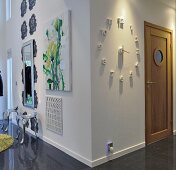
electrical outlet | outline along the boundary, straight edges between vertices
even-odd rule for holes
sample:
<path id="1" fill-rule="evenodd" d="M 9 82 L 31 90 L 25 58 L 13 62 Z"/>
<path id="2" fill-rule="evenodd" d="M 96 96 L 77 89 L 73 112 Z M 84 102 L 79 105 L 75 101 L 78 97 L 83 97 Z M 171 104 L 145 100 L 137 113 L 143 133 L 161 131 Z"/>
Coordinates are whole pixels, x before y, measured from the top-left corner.
<path id="1" fill-rule="evenodd" d="M 113 143 L 114 142 L 110 141 L 106 144 L 106 149 L 107 155 L 108 155 L 113 153 Z"/>

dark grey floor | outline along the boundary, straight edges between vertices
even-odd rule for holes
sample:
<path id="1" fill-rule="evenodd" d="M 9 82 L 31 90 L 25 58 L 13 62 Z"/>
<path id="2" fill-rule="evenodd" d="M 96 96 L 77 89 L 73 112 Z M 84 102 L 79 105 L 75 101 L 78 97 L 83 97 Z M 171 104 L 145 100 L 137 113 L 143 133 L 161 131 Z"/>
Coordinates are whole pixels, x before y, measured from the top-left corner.
<path id="1" fill-rule="evenodd" d="M 25 144 L 21 145 L 16 140 L 13 147 L 6 151 L 0 154 L 0 170 L 90 170 L 90 168 L 60 151 L 54 147 L 46 143 L 41 140 L 35 140 L 35 138 L 29 135 L 26 135 L 26 139 Z M 150 145 L 145 148 L 132 153 L 92 169 L 94 170 L 176 170 L 176 136 L 173 136 L 161 141 Z"/>

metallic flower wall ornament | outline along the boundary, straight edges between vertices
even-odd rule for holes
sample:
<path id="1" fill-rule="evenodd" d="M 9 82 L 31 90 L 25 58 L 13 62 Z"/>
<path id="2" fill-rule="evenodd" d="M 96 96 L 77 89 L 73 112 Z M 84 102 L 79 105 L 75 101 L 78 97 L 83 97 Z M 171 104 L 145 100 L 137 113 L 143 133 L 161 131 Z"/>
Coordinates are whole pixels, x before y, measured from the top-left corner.
<path id="1" fill-rule="evenodd" d="M 29 10 L 32 10 L 36 3 L 36 0 L 29 0 Z"/>
<path id="2" fill-rule="evenodd" d="M 21 17 L 24 17 L 25 13 L 26 15 L 27 9 L 27 4 L 26 0 L 23 0 L 21 3 Z"/>
<path id="3" fill-rule="evenodd" d="M 30 34 L 30 35 L 34 35 L 32 34 L 36 31 L 37 23 L 35 14 L 32 14 L 31 19 L 30 17 L 29 22 L 30 32 L 29 30 Z"/>
<path id="4" fill-rule="evenodd" d="M 33 46 L 33 57 L 36 57 L 37 55 L 37 45 L 35 40 L 34 39 Z"/>
<path id="5" fill-rule="evenodd" d="M 34 64 L 34 83 L 37 83 L 37 80 L 38 76 L 36 66 Z"/>
<path id="6" fill-rule="evenodd" d="M 22 68 L 21 74 L 22 78 L 22 82 L 24 85 L 24 80 L 23 69 Z"/>
<path id="7" fill-rule="evenodd" d="M 24 91 L 22 91 L 22 103 L 24 107 Z"/>
<path id="8" fill-rule="evenodd" d="M 25 20 L 21 26 L 21 36 L 22 40 L 26 38 L 25 37 L 27 36 L 27 25 Z"/>
<path id="9" fill-rule="evenodd" d="M 34 90 L 34 108 L 37 108 L 38 104 L 38 99 L 36 90 Z"/>
<path id="10" fill-rule="evenodd" d="M 23 63 L 23 48 L 21 48 L 21 59 Z"/>

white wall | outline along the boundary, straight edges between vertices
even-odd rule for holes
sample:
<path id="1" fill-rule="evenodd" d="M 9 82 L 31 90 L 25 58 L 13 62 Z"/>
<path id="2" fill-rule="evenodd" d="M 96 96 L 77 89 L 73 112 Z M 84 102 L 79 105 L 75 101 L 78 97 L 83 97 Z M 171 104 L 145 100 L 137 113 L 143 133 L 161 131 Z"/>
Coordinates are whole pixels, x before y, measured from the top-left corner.
<path id="1" fill-rule="evenodd" d="M 6 50 L 12 47 L 13 61 L 13 75 L 14 105 L 19 105 L 21 110 L 33 111 L 23 107 L 21 103 L 21 92 L 23 88 L 21 80 L 22 61 L 21 60 L 21 48 L 23 43 L 33 38 L 36 39 L 38 47 L 38 53 L 35 62 L 38 74 L 38 81 L 35 85 L 38 94 L 39 102 L 37 110 L 39 115 L 40 123 L 39 129 L 41 138 L 80 160 L 86 163 L 92 159 L 91 146 L 91 101 L 90 56 L 90 11 L 89 0 L 51 0 L 49 1 L 37 0 L 37 3 L 32 12 L 28 11 L 24 18 L 21 18 L 20 13 L 20 8 L 21 0 L 12 0 L 12 18 L 6 25 Z M 63 9 L 70 9 L 72 14 L 72 70 L 73 88 L 72 92 L 46 92 L 44 83 L 45 77 L 43 74 L 43 66 L 42 55 L 44 51 L 44 25 L 51 19 L 55 17 L 65 10 Z M 51 95 L 63 97 L 63 136 L 59 136 L 47 130 L 46 131 L 45 114 L 45 95 Z M 33 36 L 29 36 L 22 42 L 20 31 L 23 20 L 27 20 L 27 24 L 32 13 L 36 13 L 37 23 L 37 30 Z"/>
<path id="2" fill-rule="evenodd" d="M 18 105 L 24 110 L 31 112 L 31 110 L 23 107 L 21 103 L 21 92 L 23 88 L 21 81 L 21 71 L 22 67 L 21 54 L 21 48 L 23 43 L 33 38 L 36 39 L 38 47 L 38 54 L 35 60 L 39 77 L 36 86 L 39 99 L 39 105 L 37 111 L 39 113 L 40 125 L 40 137 L 76 158 L 89 165 L 96 165 L 106 161 L 105 145 L 108 140 L 112 140 L 114 144 L 114 158 L 141 147 L 145 146 L 145 122 L 144 77 L 144 21 L 146 21 L 169 28 L 173 30 L 173 36 L 175 41 L 175 11 L 170 4 L 165 5 L 166 1 L 138 0 L 57 0 L 52 0 L 48 1 L 38 0 L 36 6 L 32 12 L 28 11 L 24 18 L 20 18 L 20 6 L 21 0 L 12 0 L 12 19 L 6 25 L 6 50 L 12 48 L 13 60 L 13 75 L 14 105 Z M 53 92 L 45 92 L 44 77 L 42 70 L 43 61 L 42 60 L 42 54 L 44 50 L 43 36 L 44 26 L 49 19 L 54 17 L 67 8 L 72 10 L 72 40 L 73 90 L 71 93 Z M 64 135 L 60 136 L 46 130 L 45 119 L 45 94 L 63 97 Z M 35 13 L 37 18 L 37 31 L 33 36 L 29 36 L 22 42 L 20 32 L 21 25 L 24 19 L 28 20 L 32 13 Z M 107 36 L 103 43 L 103 51 L 97 52 L 97 43 L 99 40 L 99 30 L 107 25 L 105 23 L 107 17 L 113 18 L 113 23 L 112 27 L 108 32 Z M 125 54 L 123 66 L 119 64 L 118 53 L 118 46 L 124 45 L 126 50 L 131 54 Z M 134 40 L 135 35 L 138 35 L 140 46 L 140 57 L 137 57 L 135 53 L 136 48 Z M 116 19 L 120 16 L 124 16 L 125 22 L 124 29 L 118 29 Z M 109 72 L 112 68 L 116 71 L 113 79 L 109 79 Z M 129 71 L 133 70 L 133 86 L 129 80 Z M 107 64 L 105 67 L 101 65 L 101 58 L 107 58 Z M 122 73 L 124 77 L 123 87 L 119 82 L 119 77 Z M 175 103 L 174 105 L 174 130 L 176 128 Z M 139 61 L 139 71 L 136 71 L 134 64 Z M 134 29 L 134 35 L 130 34 L 130 24 Z M 174 59 L 173 63 L 175 63 L 175 47 L 174 50 Z M 174 89 L 174 104 L 175 100 L 175 87 Z M 174 78 L 175 76 L 175 64 L 174 66 Z"/>
<path id="3" fill-rule="evenodd" d="M 3 80 L 3 95 L 5 96 L 0 97 L 0 121 L 2 118 L 2 114 L 7 108 L 7 95 L 6 80 L 7 80 L 6 75 L 6 62 L 5 45 L 5 23 L 4 25 L 5 21 L 5 1 L 1 0 L 0 3 L 0 38 L 1 36 L 0 41 L 0 69 Z"/>
<path id="4" fill-rule="evenodd" d="M 96 165 L 105 161 L 106 161 L 105 145 L 107 141 L 111 140 L 114 144 L 114 158 L 124 154 L 128 152 L 145 146 L 145 105 L 144 82 L 145 79 L 144 74 L 144 20 L 173 30 L 174 46 L 175 47 L 175 10 L 169 6 L 172 4 L 166 4 L 159 1 L 147 0 L 91 0 L 90 6 L 91 8 L 91 71 L 92 83 L 91 87 L 92 119 L 92 141 L 93 165 Z M 103 43 L 103 47 L 102 51 L 97 51 L 97 44 L 100 38 L 99 31 L 102 28 L 106 28 L 106 18 L 113 18 L 113 23 L 111 28 L 108 32 L 106 37 Z M 129 54 L 125 53 L 124 55 L 123 68 L 118 57 L 118 46 L 124 45 L 125 50 L 129 51 Z M 124 29 L 119 29 L 117 23 L 117 18 L 123 16 L 125 21 Z M 136 57 L 136 46 L 134 40 L 135 36 L 138 36 L 140 52 L 140 57 Z M 133 71 L 133 85 L 130 83 L 129 74 L 130 69 Z M 101 59 L 106 57 L 107 61 L 106 67 L 101 65 Z M 114 78 L 110 79 L 109 77 L 111 69 L 115 70 Z M 120 75 L 124 75 L 124 82 L 120 84 L 119 79 Z M 139 62 L 139 70 L 138 72 L 134 66 L 137 61 Z M 175 87 L 174 89 L 174 118 L 175 118 Z M 133 35 L 131 35 L 130 28 L 132 24 L 134 31 Z M 175 48 L 174 49 L 174 59 L 173 63 L 175 63 Z M 174 121 L 174 129 L 175 127 L 176 118 Z M 172 3 L 175 1 L 170 1 L 167 3 Z M 175 86 L 175 78 L 174 80 L 174 88 Z M 175 69 L 175 64 L 174 65 L 174 71 Z"/>

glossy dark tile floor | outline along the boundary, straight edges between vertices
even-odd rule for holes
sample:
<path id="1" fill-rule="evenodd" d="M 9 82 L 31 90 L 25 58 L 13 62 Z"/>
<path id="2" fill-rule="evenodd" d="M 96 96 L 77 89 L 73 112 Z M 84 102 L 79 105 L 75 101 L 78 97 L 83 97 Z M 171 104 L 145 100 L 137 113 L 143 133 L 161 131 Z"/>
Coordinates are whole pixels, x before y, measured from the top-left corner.
<path id="1" fill-rule="evenodd" d="M 0 170 L 90 170 L 90 168 L 60 151 L 54 147 L 46 143 L 39 139 L 37 140 L 32 136 L 27 134 L 26 137 L 25 144 L 21 145 L 16 140 L 13 147 L 6 151 L 0 154 Z M 176 170 L 176 136 L 173 136 L 161 141 L 150 145 L 145 148 L 132 153 L 102 165 L 92 169 L 94 170 Z"/>

